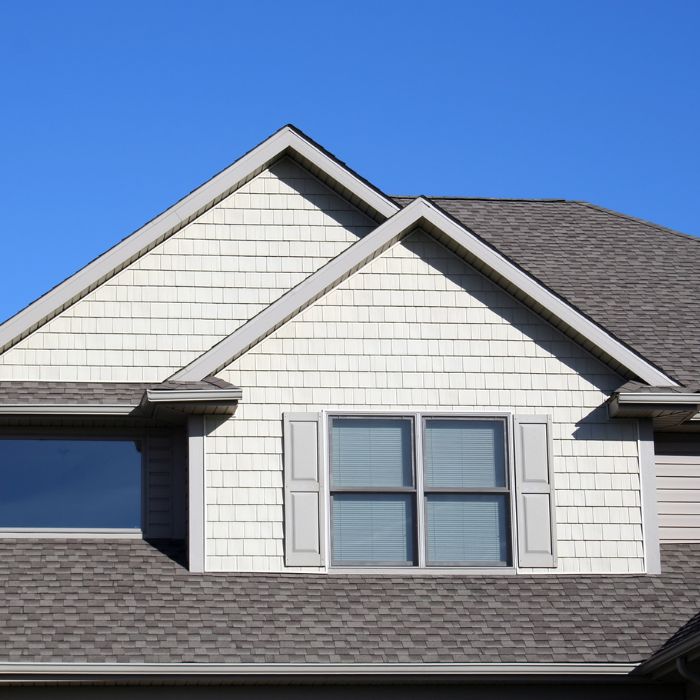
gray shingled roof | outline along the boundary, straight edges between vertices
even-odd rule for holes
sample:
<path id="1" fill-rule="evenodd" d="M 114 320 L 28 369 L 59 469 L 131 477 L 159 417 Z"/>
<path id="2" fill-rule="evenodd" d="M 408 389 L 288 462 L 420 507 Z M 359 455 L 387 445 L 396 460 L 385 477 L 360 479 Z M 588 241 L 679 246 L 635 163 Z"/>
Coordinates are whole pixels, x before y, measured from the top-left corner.
<path id="1" fill-rule="evenodd" d="M 170 390 L 209 390 L 235 388 L 231 384 L 215 377 L 208 377 L 201 381 L 189 382 L 135 383 L 115 382 L 62 382 L 40 381 L 0 381 L 0 404 L 13 405 L 41 405 L 45 404 L 62 405 L 116 405 L 139 406 L 147 389 Z"/>
<path id="2" fill-rule="evenodd" d="M 141 383 L 72 382 L 16 381 L 0 381 L 0 403 L 20 405 L 52 404 L 81 405 L 120 404 L 138 406 L 144 393 L 153 384 Z"/>
<path id="3" fill-rule="evenodd" d="M 700 317 L 697 295 L 700 284 L 700 239 L 689 236 L 583 202 L 555 200 L 497 200 L 435 197 L 431 200 L 553 291 L 564 298 L 619 339 L 683 384 L 700 382 Z M 398 204 L 407 205 L 413 198 L 393 197 Z"/>
<path id="4" fill-rule="evenodd" d="M 0 544 L 0 583 L 4 605 L 0 606 L 0 661 L 295 663 L 524 662 L 639 662 L 648 657 L 700 609 L 700 544 L 667 545 L 662 548 L 664 575 L 440 576 L 267 574 L 193 574 L 151 545 L 139 540 L 108 541 L 60 541 L 2 540 Z"/>

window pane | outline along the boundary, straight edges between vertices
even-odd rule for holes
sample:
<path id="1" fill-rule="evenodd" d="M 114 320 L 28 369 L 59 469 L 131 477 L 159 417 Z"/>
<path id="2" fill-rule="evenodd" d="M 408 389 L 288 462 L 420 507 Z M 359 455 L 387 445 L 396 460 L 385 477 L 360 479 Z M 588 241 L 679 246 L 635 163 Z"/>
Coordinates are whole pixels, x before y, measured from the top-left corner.
<path id="1" fill-rule="evenodd" d="M 141 521 L 141 456 L 134 441 L 99 440 L 17 439 L 0 439 L 0 527 L 35 528 L 67 527 L 74 528 L 139 528 Z"/>
<path id="2" fill-rule="evenodd" d="M 368 563 L 392 565 L 405 565 L 414 563 L 414 520 L 413 494 L 335 494 L 332 499 L 332 555 L 334 564 L 345 564 Z"/>
<path id="3" fill-rule="evenodd" d="M 482 487 L 502 487 L 506 485 L 504 436 L 504 421 L 427 419 L 425 423 L 425 478 L 426 486 L 463 488 Z"/>
<path id="4" fill-rule="evenodd" d="M 491 494 L 428 494 L 426 499 L 427 558 L 429 564 L 462 564 L 507 565 L 509 557 L 508 531 L 507 496 Z"/>
<path id="5" fill-rule="evenodd" d="M 331 434 L 332 480 L 333 487 L 409 487 L 413 485 L 411 450 L 411 421 L 404 419 L 372 418 L 332 418 Z"/>

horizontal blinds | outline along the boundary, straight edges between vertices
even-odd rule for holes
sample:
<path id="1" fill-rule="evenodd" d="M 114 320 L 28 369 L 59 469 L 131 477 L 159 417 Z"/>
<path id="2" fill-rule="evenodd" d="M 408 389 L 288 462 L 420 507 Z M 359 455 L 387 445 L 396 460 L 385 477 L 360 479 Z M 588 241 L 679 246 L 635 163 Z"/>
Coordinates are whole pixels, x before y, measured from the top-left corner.
<path id="1" fill-rule="evenodd" d="M 414 563 L 414 497 L 410 494 L 335 494 L 332 499 L 332 522 L 331 527 L 333 564 L 369 563 L 391 565 L 409 565 Z"/>
<path id="2" fill-rule="evenodd" d="M 409 487 L 413 485 L 411 448 L 411 421 L 407 419 L 365 418 L 333 418 L 331 426 L 331 458 L 332 488 L 377 487 Z"/>
<path id="3" fill-rule="evenodd" d="M 424 442 L 425 460 L 425 482 L 427 487 L 473 488 L 478 487 L 504 487 L 506 483 L 504 423 L 500 421 L 445 419 L 426 419 L 425 424 Z"/>
<path id="4" fill-rule="evenodd" d="M 426 500 L 427 557 L 429 564 L 454 564 L 507 565 L 509 558 L 508 535 L 507 496 L 495 494 L 427 494 Z"/>

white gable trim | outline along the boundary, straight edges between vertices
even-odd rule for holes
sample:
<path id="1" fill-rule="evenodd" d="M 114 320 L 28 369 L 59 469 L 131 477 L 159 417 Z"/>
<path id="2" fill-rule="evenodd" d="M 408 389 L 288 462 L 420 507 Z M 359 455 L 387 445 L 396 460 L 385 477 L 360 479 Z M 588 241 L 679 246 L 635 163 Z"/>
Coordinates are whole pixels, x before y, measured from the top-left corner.
<path id="1" fill-rule="evenodd" d="M 378 190 L 351 171 L 294 127 L 287 125 L 220 173 L 31 304 L 0 326 L 0 352 L 6 349 L 174 233 L 240 186 L 286 152 L 294 152 L 305 164 L 311 164 L 342 189 L 352 194 L 385 219 L 391 216 L 400 208 Z"/>
<path id="2" fill-rule="evenodd" d="M 526 273 L 426 199 L 418 198 L 268 307 L 236 331 L 172 376 L 173 381 L 198 381 L 220 370 L 351 274 L 416 228 L 423 227 L 443 235 L 452 243 L 472 255 L 570 328 L 647 383 L 657 386 L 678 386 L 675 382 L 663 373 Z"/>

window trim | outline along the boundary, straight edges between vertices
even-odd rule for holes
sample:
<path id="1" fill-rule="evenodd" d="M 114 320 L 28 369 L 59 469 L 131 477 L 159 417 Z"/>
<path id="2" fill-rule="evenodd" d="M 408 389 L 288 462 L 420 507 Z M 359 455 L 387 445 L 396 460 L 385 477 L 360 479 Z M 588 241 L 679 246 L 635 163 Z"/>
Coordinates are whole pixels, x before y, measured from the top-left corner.
<path id="1" fill-rule="evenodd" d="M 143 538 L 147 515 L 146 480 L 146 442 L 148 438 L 148 431 L 140 427 L 135 428 L 106 426 L 94 427 L 64 426 L 49 425 L 45 426 L 0 426 L 0 439 L 68 440 L 111 441 L 138 441 L 140 445 L 140 514 L 141 526 L 137 528 L 100 528 L 96 527 L 84 528 L 60 527 L 0 527 L 0 539 L 139 539 Z"/>
<path id="2" fill-rule="evenodd" d="M 515 575 L 517 571 L 516 560 L 517 530 L 514 459 L 514 413 L 502 411 L 490 411 L 486 412 L 433 410 L 389 411 L 383 410 L 334 409 L 321 411 L 323 472 L 325 484 L 323 494 L 327 504 L 324 527 L 326 536 L 325 573 L 345 574 L 474 575 Z M 331 420 L 336 417 L 361 418 L 365 417 L 412 418 L 413 432 L 413 459 L 416 501 L 415 524 L 417 543 L 416 564 L 399 566 L 370 563 L 366 564 L 336 565 L 332 564 L 331 539 L 331 441 L 330 434 Z M 473 419 L 479 420 L 500 419 L 504 421 L 505 437 L 506 479 L 508 501 L 507 514 L 509 526 L 508 548 L 510 563 L 503 565 L 427 565 L 427 551 L 424 501 L 425 497 L 423 465 L 423 419 L 435 418 Z M 420 468 L 418 464 L 418 453 L 420 449 Z"/>

